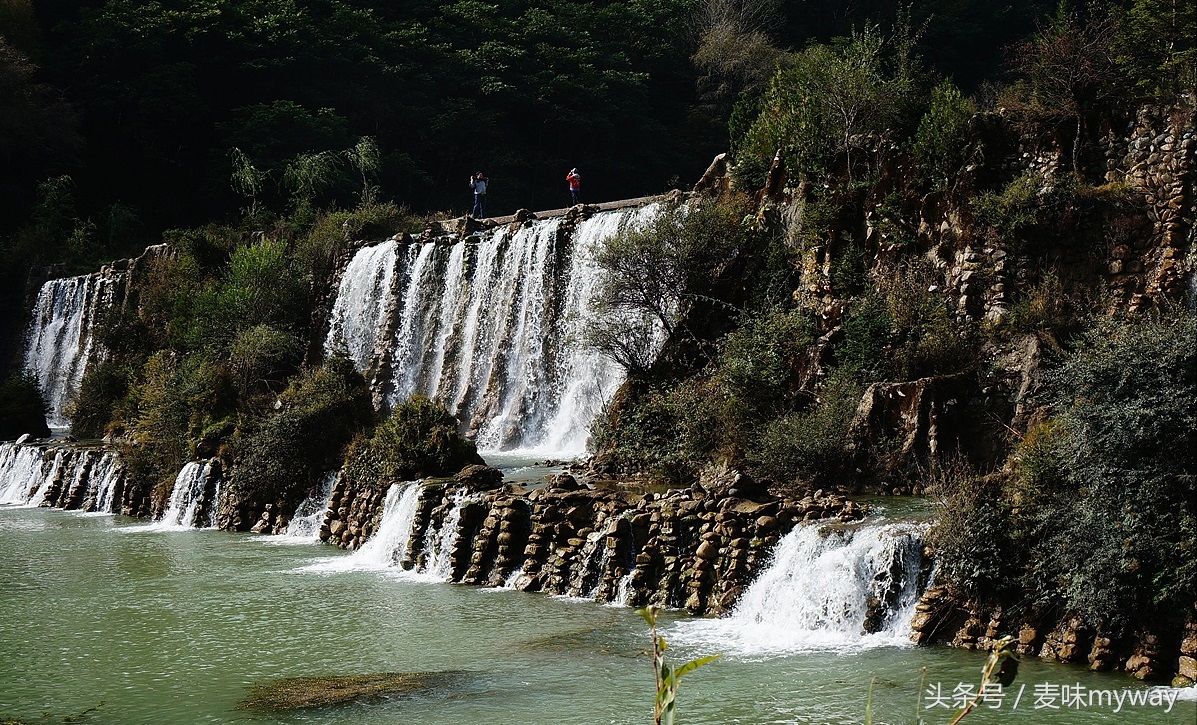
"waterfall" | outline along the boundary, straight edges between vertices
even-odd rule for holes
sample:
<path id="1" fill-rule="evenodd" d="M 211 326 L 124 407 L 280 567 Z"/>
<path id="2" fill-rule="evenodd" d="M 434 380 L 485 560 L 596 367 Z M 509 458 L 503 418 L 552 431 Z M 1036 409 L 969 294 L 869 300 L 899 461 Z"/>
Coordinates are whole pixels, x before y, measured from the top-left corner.
<path id="1" fill-rule="evenodd" d="M 56 452 L 50 469 L 49 473 L 42 478 L 40 484 L 33 495 L 27 499 L 26 505 L 33 507 L 41 506 L 44 502 L 54 481 L 59 475 L 66 458 L 65 454 L 61 450 Z"/>
<path id="2" fill-rule="evenodd" d="M 10 443 L 0 444 L 0 505 L 23 505 L 29 500 L 31 491 L 43 481 L 42 476 L 43 455 L 41 449 Z"/>
<path id="3" fill-rule="evenodd" d="M 92 503 L 89 508 L 92 513 L 107 514 L 115 513 L 114 509 L 116 501 L 117 485 L 123 473 L 122 467 L 116 455 L 110 452 L 105 452 L 93 468 L 92 474 L 92 484 L 94 488 L 94 495 L 90 496 Z"/>
<path id="4" fill-rule="evenodd" d="M 868 523 L 858 527 L 827 530 L 817 524 L 798 526 L 778 543 L 770 566 L 751 584 L 727 619 L 679 622 L 675 638 L 749 655 L 814 650 L 854 651 L 870 647 L 909 645 L 910 620 L 917 603 L 924 523 Z"/>
<path id="5" fill-rule="evenodd" d="M 65 406 L 78 390 L 94 347 L 94 329 L 101 310 L 113 303 L 117 280 L 110 276 L 91 274 L 82 276 L 51 280 L 42 285 L 36 300 L 24 353 L 24 367 L 36 376 L 47 403 L 47 422 L 52 428 L 66 428 L 70 424 L 65 415 Z"/>
<path id="6" fill-rule="evenodd" d="M 623 380 L 622 368 L 585 346 L 586 321 L 601 278 L 592 256 L 597 243 L 631 225 L 643 225 L 657 213 L 656 205 L 637 209 L 603 212 L 585 220 L 567 237 L 560 219 L 539 220 L 515 229 L 500 226 L 464 240 L 416 242 L 401 248 L 392 241 L 359 250 L 346 268 L 332 312 L 326 352 L 344 349 L 392 406 L 416 393 L 439 400 L 455 413 L 485 451 L 521 450 L 533 455 L 566 456 L 584 454 L 589 425 Z"/>
<path id="7" fill-rule="evenodd" d="M 317 496 L 307 498 L 297 507 L 290 520 L 283 537 L 278 537 L 279 540 L 287 540 L 303 543 L 317 543 L 319 539 L 319 531 L 337 476 L 337 472 L 329 472 L 323 476 L 320 491 Z"/>
<path id="8" fill-rule="evenodd" d="M 362 547 L 348 556 L 324 559 L 301 569 L 305 571 L 331 572 L 338 571 L 391 571 L 406 578 L 421 579 L 425 578 L 415 573 L 402 571 L 397 565 L 406 556 L 423 487 L 418 480 L 409 482 L 393 484 L 388 490 L 384 502 L 381 520 L 377 528 Z"/>
<path id="9" fill-rule="evenodd" d="M 215 520 L 215 514 L 220 488 L 219 477 L 216 481 L 211 499 L 205 496 L 208 481 L 213 477 L 213 468 L 210 462 L 189 462 L 183 466 L 176 478 L 168 505 L 160 519 L 146 528 L 163 531 L 192 529 L 201 527 L 207 522 L 210 526 Z"/>
<path id="10" fill-rule="evenodd" d="M 396 263 L 396 242 L 389 241 L 378 245 L 364 248 L 353 257 L 343 275 L 330 317 L 329 331 L 325 346 L 326 352 L 344 351 L 360 370 L 365 370 L 374 354 L 386 310 L 390 300 L 392 280 Z"/>
<path id="11" fill-rule="evenodd" d="M 464 488 L 455 492 L 451 508 L 436 532 L 429 532 L 425 544 L 425 569 L 431 575 L 443 580 L 450 580 L 453 574 L 452 555 L 453 546 L 458 537 L 458 529 L 467 495 Z"/>

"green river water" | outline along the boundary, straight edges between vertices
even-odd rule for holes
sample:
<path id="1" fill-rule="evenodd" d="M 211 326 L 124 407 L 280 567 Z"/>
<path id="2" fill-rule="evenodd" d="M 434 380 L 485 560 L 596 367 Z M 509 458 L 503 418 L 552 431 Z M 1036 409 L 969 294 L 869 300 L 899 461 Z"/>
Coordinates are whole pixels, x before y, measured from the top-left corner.
<path id="1" fill-rule="evenodd" d="M 42 509 L 0 509 L 0 716 L 34 722 L 117 723 L 211 722 L 316 723 L 650 723 L 652 672 L 642 651 L 647 642 L 644 624 L 630 609 L 509 591 L 405 580 L 389 573 L 300 571 L 307 563 L 345 554 L 317 545 L 273 545 L 268 538 L 211 531 L 149 532 L 136 521 Z M 684 723 L 862 723 L 870 680 L 874 678 L 875 722 L 912 723 L 919 705 L 920 670 L 946 690 L 977 678 L 982 655 L 940 648 L 882 647 L 862 651 L 812 652 L 766 656 L 740 651 L 688 677 L 682 685 L 680 719 Z M 237 708 L 253 684 L 282 676 L 463 669 L 467 674 L 442 691 L 290 713 L 252 712 Z M 1111 707 L 1053 710 L 1033 707 L 1032 687 L 1040 682 L 1119 690 L 1144 688 L 1131 679 L 1027 660 L 1002 709 L 977 712 L 966 723 L 1194 723 L 1196 703 L 1178 701 L 1170 713 L 1144 706 L 1114 714 Z M 686 617 L 669 616 L 665 636 L 679 635 L 675 658 L 711 651 L 686 645 Z M 951 712 L 940 708 L 922 711 L 929 723 L 948 723 Z M 1012 694 L 1020 682 L 1028 685 L 1019 709 L 1012 709 Z"/>

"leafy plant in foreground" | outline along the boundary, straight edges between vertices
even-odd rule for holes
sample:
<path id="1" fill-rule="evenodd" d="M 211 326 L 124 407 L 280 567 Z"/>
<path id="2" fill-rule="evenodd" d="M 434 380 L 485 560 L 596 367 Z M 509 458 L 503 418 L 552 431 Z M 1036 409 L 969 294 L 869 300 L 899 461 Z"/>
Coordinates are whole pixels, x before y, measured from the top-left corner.
<path id="1" fill-rule="evenodd" d="M 654 706 L 654 725 L 671 725 L 675 722 L 676 712 L 676 695 L 683 676 L 718 659 L 721 655 L 708 655 L 691 660 L 676 668 L 666 662 L 664 654 L 668 647 L 667 643 L 657 630 L 657 619 L 659 607 L 649 606 L 636 611 L 650 627 L 653 644 L 652 653 L 656 690 L 656 696 Z"/>

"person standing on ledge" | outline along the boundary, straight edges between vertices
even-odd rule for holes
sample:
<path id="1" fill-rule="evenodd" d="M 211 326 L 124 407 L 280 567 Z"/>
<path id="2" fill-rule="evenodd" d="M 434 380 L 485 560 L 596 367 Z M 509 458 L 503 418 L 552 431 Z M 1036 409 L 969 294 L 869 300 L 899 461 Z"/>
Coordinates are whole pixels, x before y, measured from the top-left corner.
<path id="1" fill-rule="evenodd" d="M 566 179 L 569 185 L 569 190 L 573 206 L 581 203 L 581 186 L 582 178 L 576 167 L 567 174 Z"/>
<path id="2" fill-rule="evenodd" d="M 484 175 L 482 171 L 478 171 L 475 175 L 470 178 L 469 185 L 473 192 L 473 207 L 470 216 L 476 219 L 480 219 L 484 217 L 485 211 L 485 203 L 488 184 L 488 178 Z"/>

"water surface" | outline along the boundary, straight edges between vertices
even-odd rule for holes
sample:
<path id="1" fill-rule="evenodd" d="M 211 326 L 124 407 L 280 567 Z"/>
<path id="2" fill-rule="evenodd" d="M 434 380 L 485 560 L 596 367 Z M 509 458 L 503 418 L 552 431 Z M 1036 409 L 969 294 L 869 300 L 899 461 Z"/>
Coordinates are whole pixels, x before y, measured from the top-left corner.
<path id="1" fill-rule="evenodd" d="M 141 525 L 131 520 L 29 508 L 0 510 L 0 715 L 50 723 L 92 708 L 78 723 L 245 722 L 310 723 L 649 723 L 653 676 L 642 651 L 648 642 L 642 621 L 629 609 L 502 590 L 406 580 L 396 572 L 314 571 L 307 564 L 345 555 L 322 546 L 269 546 L 262 537 L 213 531 L 117 531 Z M 859 652 L 736 653 L 690 676 L 681 687 L 682 723 L 860 723 L 872 677 L 877 722 L 911 723 L 917 707 L 921 668 L 948 688 L 976 678 L 983 656 L 954 650 L 879 647 Z M 254 713 L 236 709 L 253 684 L 278 677 L 429 670 L 466 670 L 469 674 L 443 691 L 294 713 Z M 1114 715 L 1107 708 L 1078 711 L 1033 710 L 1027 701 L 1019 711 L 981 712 L 966 723 L 1193 723 L 1195 703 L 1178 703 L 1170 715 L 1152 708 Z M 1142 688 L 1131 679 L 1027 661 L 1019 682 L 1032 683 L 1082 684 L 1090 688 Z M 679 658 L 711 651 L 706 641 L 670 650 Z M 675 615 L 670 615 L 665 632 L 686 640 Z M 937 709 L 929 722 L 948 722 L 947 710 Z"/>

